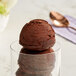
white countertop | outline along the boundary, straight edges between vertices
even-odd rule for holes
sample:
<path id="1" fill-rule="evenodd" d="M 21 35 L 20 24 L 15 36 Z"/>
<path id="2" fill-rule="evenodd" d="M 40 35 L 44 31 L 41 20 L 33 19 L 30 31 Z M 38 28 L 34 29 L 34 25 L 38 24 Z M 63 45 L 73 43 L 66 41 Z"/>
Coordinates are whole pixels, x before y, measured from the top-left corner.
<path id="1" fill-rule="evenodd" d="M 24 24 L 32 19 L 38 18 L 44 19 L 46 19 L 44 20 L 49 19 L 49 9 L 50 11 L 53 10 L 60 12 L 65 15 L 66 14 L 72 16 L 76 18 L 76 1 L 74 0 L 57 0 L 59 1 L 55 0 L 19 0 L 16 6 L 14 7 L 16 8 L 13 8 L 10 14 L 10 19 L 8 23 L 8 25 L 5 30 L 4 32 L 0 33 L 0 67 L 1 65 L 0 72 L 0 76 L 11 76 L 9 75 L 10 67 L 10 45 L 12 42 L 13 41 L 17 40 L 19 38 L 19 34 L 21 29 L 24 25 Z M 60 41 L 61 42 L 62 54 L 62 61 L 61 76 L 76 76 L 76 45 L 72 43 L 57 35 L 56 34 L 56 39 Z"/>

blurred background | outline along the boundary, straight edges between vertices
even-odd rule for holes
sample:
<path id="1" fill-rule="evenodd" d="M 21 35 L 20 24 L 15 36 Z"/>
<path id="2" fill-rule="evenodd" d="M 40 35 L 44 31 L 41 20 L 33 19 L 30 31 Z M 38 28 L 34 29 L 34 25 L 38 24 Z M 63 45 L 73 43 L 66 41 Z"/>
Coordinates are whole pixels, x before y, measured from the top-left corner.
<path id="1" fill-rule="evenodd" d="M 76 18 L 76 0 L 18 0 L 18 1 L 15 7 L 14 5 L 14 8 L 12 8 L 9 14 L 10 14 L 9 20 L 7 26 L 3 32 L 0 32 L 0 67 L 1 65 L 0 70 L 0 76 L 10 76 L 10 44 L 14 41 L 19 39 L 19 34 L 21 30 L 25 23 L 29 22 L 30 20 L 39 18 L 40 19 L 45 19 L 45 20 L 49 19 L 49 12 L 53 10 L 61 13 L 64 15 L 69 15 Z M 61 76 L 76 76 L 76 45 L 72 43 L 57 35 L 56 34 L 56 39 L 60 41 L 61 42 L 62 52 L 62 61 Z"/>

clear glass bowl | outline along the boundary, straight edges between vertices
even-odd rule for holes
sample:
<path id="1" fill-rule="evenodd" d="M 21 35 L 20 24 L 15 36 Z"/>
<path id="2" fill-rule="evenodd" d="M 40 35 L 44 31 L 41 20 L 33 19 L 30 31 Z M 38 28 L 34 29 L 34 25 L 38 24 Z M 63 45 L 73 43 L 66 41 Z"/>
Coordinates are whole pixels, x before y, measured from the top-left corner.
<path id="1" fill-rule="evenodd" d="M 20 51 L 22 47 L 21 44 L 20 46 L 18 41 L 14 41 L 11 45 L 10 47 L 11 49 L 11 76 L 60 76 L 60 72 L 61 60 L 61 52 L 60 43 L 58 42 L 56 42 L 54 46 L 52 48 L 54 51 L 55 52 L 43 54 L 33 54 L 35 55 L 31 54 L 26 54 L 20 53 Z"/>

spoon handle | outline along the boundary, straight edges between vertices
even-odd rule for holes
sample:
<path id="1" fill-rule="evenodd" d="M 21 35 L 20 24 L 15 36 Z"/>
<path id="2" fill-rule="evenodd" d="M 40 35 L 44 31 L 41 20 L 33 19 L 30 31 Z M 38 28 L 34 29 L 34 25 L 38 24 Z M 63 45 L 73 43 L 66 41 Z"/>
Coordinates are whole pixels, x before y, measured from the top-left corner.
<path id="1" fill-rule="evenodd" d="M 70 26 L 68 27 L 76 31 L 76 28 Z"/>

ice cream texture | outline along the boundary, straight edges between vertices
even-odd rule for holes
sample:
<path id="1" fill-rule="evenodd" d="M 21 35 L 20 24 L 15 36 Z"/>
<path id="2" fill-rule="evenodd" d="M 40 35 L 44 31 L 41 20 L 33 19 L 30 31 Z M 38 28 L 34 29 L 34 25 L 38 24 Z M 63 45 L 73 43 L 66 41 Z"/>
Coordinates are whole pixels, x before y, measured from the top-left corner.
<path id="1" fill-rule="evenodd" d="M 41 19 L 35 19 L 31 21 L 30 22 L 25 24 L 21 31 L 20 35 L 20 39 L 19 42 L 26 50 L 35 51 L 41 51 L 46 50 L 53 46 L 55 43 L 55 33 L 53 29 L 50 24 L 46 21 Z"/>

